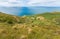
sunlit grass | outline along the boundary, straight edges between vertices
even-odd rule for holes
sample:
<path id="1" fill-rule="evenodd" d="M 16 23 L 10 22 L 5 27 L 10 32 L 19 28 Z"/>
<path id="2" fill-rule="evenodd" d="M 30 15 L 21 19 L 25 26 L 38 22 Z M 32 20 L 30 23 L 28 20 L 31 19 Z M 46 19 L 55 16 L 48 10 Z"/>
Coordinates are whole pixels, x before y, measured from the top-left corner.
<path id="1" fill-rule="evenodd" d="M 60 39 L 60 16 L 59 18 L 60 13 L 55 12 L 58 14 L 50 13 L 44 14 L 40 14 L 29 16 L 21 16 L 23 17 L 14 16 L 6 14 L 4 14 L 0 13 L 0 39 Z"/>

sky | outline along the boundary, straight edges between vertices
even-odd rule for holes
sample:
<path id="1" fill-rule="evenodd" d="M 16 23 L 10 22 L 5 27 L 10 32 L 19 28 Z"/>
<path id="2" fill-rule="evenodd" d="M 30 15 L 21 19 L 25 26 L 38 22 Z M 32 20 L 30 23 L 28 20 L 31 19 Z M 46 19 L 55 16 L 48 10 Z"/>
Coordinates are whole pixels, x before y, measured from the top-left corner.
<path id="1" fill-rule="evenodd" d="M 16 7 L 29 6 L 49 6 L 56 7 L 60 7 L 60 0 L 0 0 L 0 6 L 9 7 Z"/>

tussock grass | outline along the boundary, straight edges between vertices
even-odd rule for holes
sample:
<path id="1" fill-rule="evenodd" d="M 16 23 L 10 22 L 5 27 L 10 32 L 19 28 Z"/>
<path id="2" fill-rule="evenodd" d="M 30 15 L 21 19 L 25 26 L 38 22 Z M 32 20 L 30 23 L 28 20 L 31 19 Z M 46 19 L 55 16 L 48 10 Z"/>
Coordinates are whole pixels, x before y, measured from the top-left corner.
<path id="1" fill-rule="evenodd" d="M 0 39 L 60 39 L 60 12 L 58 13 L 59 12 L 49 13 L 40 14 L 29 16 L 24 16 L 20 17 L 6 14 L 0 12 Z M 55 14 L 54 15 L 54 13 L 55 13 Z"/>

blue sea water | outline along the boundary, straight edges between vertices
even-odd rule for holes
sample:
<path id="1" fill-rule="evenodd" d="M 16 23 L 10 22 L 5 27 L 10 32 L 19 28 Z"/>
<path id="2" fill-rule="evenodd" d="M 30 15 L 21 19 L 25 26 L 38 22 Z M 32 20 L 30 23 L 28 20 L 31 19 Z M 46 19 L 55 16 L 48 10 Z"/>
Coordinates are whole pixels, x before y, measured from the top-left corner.
<path id="1" fill-rule="evenodd" d="M 57 12 L 55 11 L 60 12 L 60 7 L 43 7 L 37 6 L 39 7 L 0 7 L 0 12 L 3 12 L 7 14 L 16 15 L 18 16 L 29 15 L 37 14 L 47 12 Z"/>

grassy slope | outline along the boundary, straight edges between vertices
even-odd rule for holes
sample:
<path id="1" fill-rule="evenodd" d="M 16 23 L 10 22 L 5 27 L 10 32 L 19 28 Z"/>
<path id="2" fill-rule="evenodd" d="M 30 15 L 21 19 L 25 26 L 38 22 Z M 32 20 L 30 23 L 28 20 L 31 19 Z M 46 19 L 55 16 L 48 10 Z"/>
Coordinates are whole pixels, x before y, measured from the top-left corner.
<path id="1" fill-rule="evenodd" d="M 56 12 L 50 13 L 41 14 L 30 16 L 25 16 L 19 17 L 11 15 L 5 14 L 4 14 L 0 12 L 0 39 L 60 39 L 60 12 Z"/>

